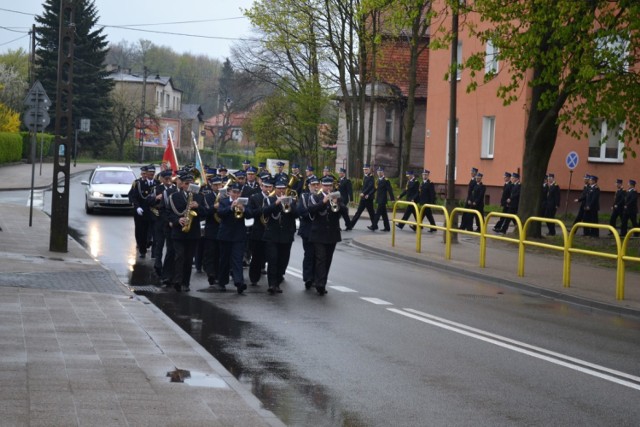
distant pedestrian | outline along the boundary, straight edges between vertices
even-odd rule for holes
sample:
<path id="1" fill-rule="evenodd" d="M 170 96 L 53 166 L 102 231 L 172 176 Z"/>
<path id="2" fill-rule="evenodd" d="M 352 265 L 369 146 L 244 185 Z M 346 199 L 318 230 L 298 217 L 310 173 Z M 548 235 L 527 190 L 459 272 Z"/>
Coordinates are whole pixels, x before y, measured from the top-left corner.
<path id="1" fill-rule="evenodd" d="M 519 173 L 513 172 L 511 175 L 511 180 L 512 184 L 511 190 L 509 196 L 506 201 L 507 205 L 507 213 L 515 215 L 518 213 L 521 188 L 520 177 Z M 511 221 L 515 221 L 511 218 L 506 218 L 501 228 L 497 232 L 502 234 L 506 234 Z"/>
<path id="2" fill-rule="evenodd" d="M 632 228 L 638 227 L 637 219 L 638 213 L 638 209 L 637 202 L 638 198 L 636 188 L 636 181 L 631 178 L 628 182 L 628 189 L 626 193 L 623 217 L 622 220 L 621 233 L 620 233 L 622 237 L 626 236 L 628 229 L 628 222 L 631 221 Z"/>
<path id="3" fill-rule="evenodd" d="M 353 201 L 353 191 L 352 184 L 351 180 L 347 177 L 345 168 L 340 168 L 338 181 L 337 188 L 340 193 L 342 202 L 345 205 L 346 209 L 341 211 L 342 218 L 344 222 L 345 226 L 345 230 L 349 229 L 351 222 L 349 218 L 348 206 L 351 201 Z"/>
<path id="4" fill-rule="evenodd" d="M 597 224 L 598 222 L 598 215 L 600 207 L 600 189 L 598 186 L 598 177 L 594 175 L 591 175 L 589 181 L 589 189 L 585 200 L 584 211 L 584 222 L 588 223 Z M 599 237 L 599 229 L 590 227 L 585 229 L 586 235 L 595 238 Z"/>
<path id="5" fill-rule="evenodd" d="M 584 220 L 584 208 L 587 195 L 589 188 L 589 181 L 590 175 L 585 173 L 584 180 L 584 184 L 582 192 L 580 196 L 573 201 L 580 203 L 578 212 L 572 226 L 575 226 L 575 224 Z M 586 235 L 586 230 L 583 229 L 583 235 Z"/>
<path id="6" fill-rule="evenodd" d="M 378 229 L 378 222 L 381 217 L 383 222 L 383 227 L 382 231 L 386 232 L 390 231 L 390 225 L 387 210 L 387 205 L 388 201 L 395 201 L 395 199 L 390 181 L 384 176 L 384 168 L 380 166 L 377 170 L 378 177 L 376 181 L 376 209 L 372 226 L 366 227 L 370 230 L 374 231 Z"/>
<path id="7" fill-rule="evenodd" d="M 412 202 L 417 203 L 419 197 L 420 183 L 416 179 L 413 171 L 406 171 L 407 182 L 404 191 L 400 194 L 398 198 L 401 199 L 406 196 L 406 202 Z M 407 221 L 412 214 L 417 223 L 417 215 L 414 208 L 411 206 L 406 206 L 405 212 L 402 217 L 402 221 Z M 405 223 L 400 223 L 395 225 L 399 228 L 403 230 Z M 411 228 L 415 230 L 415 226 Z"/>
<path id="8" fill-rule="evenodd" d="M 616 229 L 617 227 L 617 219 L 620 218 L 621 222 L 623 221 L 625 201 L 626 193 L 623 187 L 623 179 L 616 179 L 616 191 L 614 197 L 614 201 L 611 210 L 611 215 L 609 225 Z M 610 230 L 609 235 L 614 235 Z"/>
<path id="9" fill-rule="evenodd" d="M 371 172 L 369 164 L 363 164 L 363 171 L 364 175 L 363 179 L 363 183 L 360 195 L 359 205 L 355 214 L 351 219 L 349 226 L 345 229 L 348 231 L 354 228 L 363 211 L 366 209 L 373 227 L 375 213 L 374 206 L 374 196 L 376 191 L 375 178 Z"/>
<path id="10" fill-rule="evenodd" d="M 542 217 L 549 218 L 555 218 L 555 216 L 560 204 L 560 189 L 555 180 L 554 174 L 550 173 L 547 176 L 546 186 L 544 188 L 542 208 Z M 555 223 L 551 222 L 546 223 L 548 231 L 547 236 L 555 236 L 556 232 Z"/>
<path id="11" fill-rule="evenodd" d="M 423 181 L 420 186 L 419 193 L 419 202 L 421 209 L 424 204 L 434 205 L 436 202 L 436 195 L 434 183 L 430 179 L 430 170 L 424 169 L 422 173 L 422 179 Z M 431 208 L 424 208 L 422 216 L 418 222 L 421 224 L 425 216 L 431 225 L 436 225 Z M 432 233 L 437 231 L 435 228 L 430 228 L 427 232 Z"/>
<path id="12" fill-rule="evenodd" d="M 464 208 L 470 208 L 470 200 L 472 196 L 473 189 L 475 188 L 476 182 L 475 176 L 478 172 L 478 168 L 472 167 L 470 172 L 471 178 L 468 184 L 467 194 L 464 203 Z M 473 223 L 472 215 L 468 213 L 463 213 L 460 224 L 458 228 L 463 229 L 470 229 L 471 226 L 467 225 L 470 218 Z"/>
<path id="13" fill-rule="evenodd" d="M 504 181 L 503 188 L 501 196 L 500 206 L 502 207 L 502 213 L 508 213 L 508 209 L 507 200 L 510 195 L 512 185 L 511 178 L 511 172 L 504 172 Z M 505 219 L 504 217 L 500 217 L 493 228 L 493 231 L 499 231 L 504 223 Z"/>

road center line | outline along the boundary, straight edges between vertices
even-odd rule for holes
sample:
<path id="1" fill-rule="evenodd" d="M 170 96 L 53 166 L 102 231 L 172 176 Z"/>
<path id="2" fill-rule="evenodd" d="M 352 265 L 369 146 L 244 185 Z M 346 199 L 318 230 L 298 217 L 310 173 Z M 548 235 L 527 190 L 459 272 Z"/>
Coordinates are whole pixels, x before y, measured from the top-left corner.
<path id="1" fill-rule="evenodd" d="M 393 308 L 387 308 L 389 311 L 444 329 L 520 353 L 580 372 L 640 391 L 640 384 L 618 378 L 613 375 L 640 382 L 640 378 L 635 376 L 567 356 L 523 343 L 471 327 L 453 322 L 411 309 L 402 310 Z M 611 375 L 603 372 L 609 372 Z M 413 313 L 421 313 L 419 315 Z"/>
<path id="2" fill-rule="evenodd" d="M 361 299 L 374 304 L 379 305 L 394 305 L 391 303 L 377 298 L 365 297 L 361 297 Z"/>
<path id="3" fill-rule="evenodd" d="M 333 286 L 328 286 L 331 288 L 341 292 L 347 292 L 355 293 L 359 292 L 355 290 L 347 287 L 341 286 L 331 285 Z"/>

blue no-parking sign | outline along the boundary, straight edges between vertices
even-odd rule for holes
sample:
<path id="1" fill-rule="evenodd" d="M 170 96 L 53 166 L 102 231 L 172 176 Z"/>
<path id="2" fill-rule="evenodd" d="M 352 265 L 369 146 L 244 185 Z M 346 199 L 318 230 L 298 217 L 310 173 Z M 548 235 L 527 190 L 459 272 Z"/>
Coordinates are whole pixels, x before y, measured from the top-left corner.
<path id="1" fill-rule="evenodd" d="M 571 170 L 575 169 L 577 166 L 579 162 L 579 158 L 578 154 L 574 151 L 570 151 L 572 152 L 569 152 L 565 160 L 567 167 Z"/>

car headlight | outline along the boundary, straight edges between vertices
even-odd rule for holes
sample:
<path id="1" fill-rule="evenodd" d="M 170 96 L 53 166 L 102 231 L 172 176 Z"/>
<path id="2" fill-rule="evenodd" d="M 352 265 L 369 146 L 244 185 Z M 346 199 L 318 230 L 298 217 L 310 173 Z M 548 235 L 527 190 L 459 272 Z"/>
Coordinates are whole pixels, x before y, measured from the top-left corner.
<path id="1" fill-rule="evenodd" d="M 96 198 L 101 197 L 103 197 L 103 194 L 99 192 L 95 191 L 92 191 L 91 194 L 91 196 Z"/>

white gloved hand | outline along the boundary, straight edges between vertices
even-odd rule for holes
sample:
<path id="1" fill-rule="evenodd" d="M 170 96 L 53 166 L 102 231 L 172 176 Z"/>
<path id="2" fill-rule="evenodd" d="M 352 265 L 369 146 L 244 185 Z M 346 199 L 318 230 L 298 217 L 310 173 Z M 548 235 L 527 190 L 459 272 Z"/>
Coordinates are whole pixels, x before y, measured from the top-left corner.
<path id="1" fill-rule="evenodd" d="M 140 216 L 144 215 L 143 214 L 143 209 L 140 207 L 139 206 L 136 210 L 137 214 Z"/>

